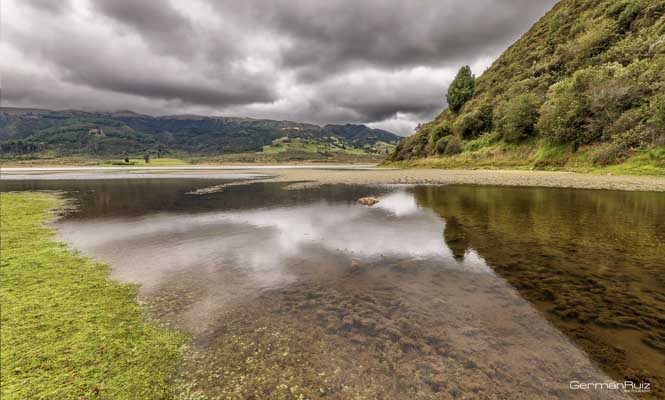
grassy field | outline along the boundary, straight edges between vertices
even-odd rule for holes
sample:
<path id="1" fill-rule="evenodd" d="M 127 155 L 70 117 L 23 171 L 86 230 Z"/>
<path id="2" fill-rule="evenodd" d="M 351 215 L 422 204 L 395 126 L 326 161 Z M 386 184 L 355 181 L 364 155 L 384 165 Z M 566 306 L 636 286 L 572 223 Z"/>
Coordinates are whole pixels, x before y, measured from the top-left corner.
<path id="1" fill-rule="evenodd" d="M 116 283 L 107 278 L 108 268 L 77 255 L 55 240 L 55 232 L 42 224 L 51 218 L 49 210 L 63 206 L 63 202 L 53 194 L 37 193 L 1 193 L 1 246 L 0 283 L 2 308 L 0 397 L 4 400 L 23 399 L 156 399 L 169 398 L 173 394 L 169 380 L 176 367 L 184 337 L 146 320 L 142 310 L 136 302 L 137 286 Z"/>

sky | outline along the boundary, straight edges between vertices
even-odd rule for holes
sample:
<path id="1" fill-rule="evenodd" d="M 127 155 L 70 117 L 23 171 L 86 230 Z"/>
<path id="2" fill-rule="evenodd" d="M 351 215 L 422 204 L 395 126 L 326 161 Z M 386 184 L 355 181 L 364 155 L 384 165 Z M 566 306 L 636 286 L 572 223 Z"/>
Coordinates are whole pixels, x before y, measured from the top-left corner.
<path id="1" fill-rule="evenodd" d="M 170 0 L 1 0 L 0 5 L 0 73 L 2 106 L 108 111 L 129 110 L 154 115 L 193 114 L 278 119 L 319 124 L 360 123 L 408 136 L 418 123 L 429 121 L 445 107 L 445 92 L 461 65 L 469 65 L 478 76 L 513 42 L 557 2 L 554 0 Z"/>

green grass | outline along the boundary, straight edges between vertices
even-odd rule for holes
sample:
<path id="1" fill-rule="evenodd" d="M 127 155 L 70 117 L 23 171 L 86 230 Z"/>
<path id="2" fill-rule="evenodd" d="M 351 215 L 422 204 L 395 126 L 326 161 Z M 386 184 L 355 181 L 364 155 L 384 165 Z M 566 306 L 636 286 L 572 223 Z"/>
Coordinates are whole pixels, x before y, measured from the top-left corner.
<path id="1" fill-rule="evenodd" d="M 63 201 L 53 194 L 39 193 L 1 193 L 1 230 L 0 297 L 2 302 L 1 359 L 0 397 L 4 400 L 26 399 L 158 399 L 170 397 L 173 393 L 169 382 L 180 356 L 180 347 L 184 337 L 146 320 L 142 310 L 136 302 L 137 287 L 108 280 L 108 267 L 73 253 L 63 244 L 56 241 L 54 231 L 42 224 L 50 218 L 49 210 L 63 206 Z"/>
<path id="2" fill-rule="evenodd" d="M 566 165 L 571 153 L 571 146 L 566 144 L 560 144 L 542 143 L 537 149 L 533 162 L 534 166 L 543 167 L 547 166 L 551 167 L 555 166 L 560 167 Z"/>
<path id="3" fill-rule="evenodd" d="M 640 152 L 627 159 L 627 160 L 620 164 L 599 168 L 594 172 L 603 173 L 610 173 L 618 175 L 656 175 L 665 176 L 665 146 Z"/>

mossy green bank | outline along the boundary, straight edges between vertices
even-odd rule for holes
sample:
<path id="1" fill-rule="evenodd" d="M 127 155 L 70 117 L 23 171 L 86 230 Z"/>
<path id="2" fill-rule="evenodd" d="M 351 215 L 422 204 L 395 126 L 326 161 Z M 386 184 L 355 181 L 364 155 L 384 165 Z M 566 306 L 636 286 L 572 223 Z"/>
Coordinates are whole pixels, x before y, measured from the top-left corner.
<path id="1" fill-rule="evenodd" d="M 53 218 L 52 210 L 62 207 L 65 202 L 53 193 L 1 193 L 1 275 L 0 284 L 2 305 L 1 356 L 1 381 L 0 396 L 3 400 L 24 399 L 155 399 L 170 398 L 173 392 L 170 381 L 179 359 L 184 336 L 147 320 L 136 299 L 138 287 L 108 280 L 108 267 L 78 255 L 56 240 L 55 232 L 43 224 Z"/>

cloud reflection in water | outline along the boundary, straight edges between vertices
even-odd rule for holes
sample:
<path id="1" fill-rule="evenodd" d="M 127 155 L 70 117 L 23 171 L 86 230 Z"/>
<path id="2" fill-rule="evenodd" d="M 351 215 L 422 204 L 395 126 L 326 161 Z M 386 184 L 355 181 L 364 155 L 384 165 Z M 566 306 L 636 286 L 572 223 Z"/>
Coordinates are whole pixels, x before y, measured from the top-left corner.
<path id="1" fill-rule="evenodd" d="M 403 190 L 384 195 L 375 207 L 370 208 L 350 203 L 329 203 L 325 201 L 301 206 L 267 208 L 245 211 L 196 214 L 155 214 L 140 218 L 116 218 L 103 220 L 71 221 L 65 220 L 58 224 L 64 239 L 86 254 L 94 255 L 114 265 L 113 277 L 142 284 L 149 287 L 158 283 L 164 273 L 194 269 L 216 269 L 226 265 L 243 272 L 261 287 L 273 287 L 290 282 L 296 278 L 285 271 L 285 260 L 297 258 L 313 260 L 331 256 L 374 260 L 384 257 L 437 260 L 451 265 L 455 262 L 443 239 L 444 221 L 430 211 L 418 208 L 413 195 Z M 461 265 L 475 271 L 489 271 L 481 257 L 474 252 L 469 252 Z"/>

